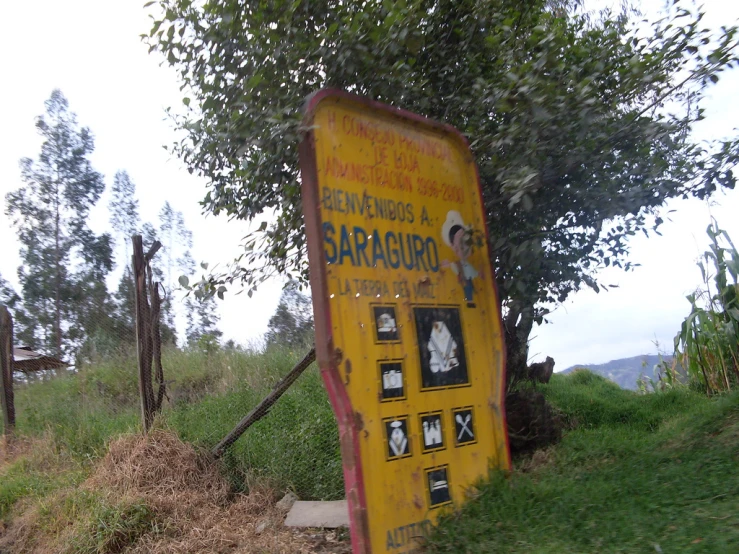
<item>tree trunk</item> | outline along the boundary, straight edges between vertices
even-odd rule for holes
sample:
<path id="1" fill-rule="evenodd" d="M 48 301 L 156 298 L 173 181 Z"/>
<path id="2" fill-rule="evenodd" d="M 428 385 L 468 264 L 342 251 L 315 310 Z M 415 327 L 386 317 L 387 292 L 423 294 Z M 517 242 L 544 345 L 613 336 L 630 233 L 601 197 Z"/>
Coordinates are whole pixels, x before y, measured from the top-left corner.
<path id="1" fill-rule="evenodd" d="M 534 324 L 533 316 L 534 312 L 533 306 L 519 306 L 510 308 L 503 321 L 505 337 L 507 358 L 507 381 L 506 385 L 509 390 L 516 382 L 526 379 L 528 372 L 528 366 L 527 362 L 529 349 L 528 340 Z"/>
<path id="2" fill-rule="evenodd" d="M 136 335 L 139 376 L 139 387 L 142 417 L 144 432 L 148 433 L 152 423 L 154 414 L 153 405 L 154 401 L 151 382 L 152 354 L 151 334 L 149 327 L 151 323 L 151 312 L 147 297 L 147 267 L 143 249 L 143 244 L 141 235 L 132 236 L 133 250 L 132 264 L 136 288 L 136 300 L 135 304 L 136 318 Z"/>
<path id="3" fill-rule="evenodd" d="M 528 362 L 529 338 L 534 322 L 534 307 L 518 304 L 510 308 L 503 322 L 507 355 L 506 412 L 511 453 L 516 455 L 542 448 L 559 441 L 562 431 L 562 422 L 541 392 L 528 388 L 517 388 L 515 384 L 530 379 Z"/>
<path id="4" fill-rule="evenodd" d="M 3 414 L 4 434 L 9 437 L 14 433 L 15 423 L 14 394 L 13 387 L 13 367 L 14 363 L 13 352 L 13 320 L 8 310 L 4 305 L 0 305 L 0 371 L 2 383 L 2 392 L 1 401 Z"/>
<path id="5" fill-rule="evenodd" d="M 59 185 L 57 177 L 56 191 L 57 195 L 55 207 L 56 210 L 55 215 L 55 323 L 54 325 L 56 356 L 61 359 L 62 355 L 61 326 L 60 287 L 61 289 L 60 250 L 60 226 Z"/>

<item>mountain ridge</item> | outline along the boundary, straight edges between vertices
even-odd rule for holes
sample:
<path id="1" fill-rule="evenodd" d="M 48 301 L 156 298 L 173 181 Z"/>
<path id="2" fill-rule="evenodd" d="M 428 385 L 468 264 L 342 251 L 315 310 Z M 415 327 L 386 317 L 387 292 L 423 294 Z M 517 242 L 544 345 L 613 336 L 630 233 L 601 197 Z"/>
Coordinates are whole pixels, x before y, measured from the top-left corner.
<path id="1" fill-rule="evenodd" d="M 654 368 L 661 362 L 672 363 L 672 355 L 645 354 L 631 357 L 618 359 L 599 364 L 575 364 L 558 373 L 563 374 L 568 374 L 579 368 L 585 368 L 614 382 L 622 388 L 630 390 L 638 390 L 637 381 L 642 375 L 648 379 L 656 379 Z"/>

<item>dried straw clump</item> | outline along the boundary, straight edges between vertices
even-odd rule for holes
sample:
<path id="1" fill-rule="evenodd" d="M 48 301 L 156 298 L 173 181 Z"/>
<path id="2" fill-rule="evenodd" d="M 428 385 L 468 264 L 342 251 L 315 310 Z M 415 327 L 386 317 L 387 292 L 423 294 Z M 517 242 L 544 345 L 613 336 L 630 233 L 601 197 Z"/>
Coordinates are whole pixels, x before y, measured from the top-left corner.
<path id="1" fill-rule="evenodd" d="M 151 497 L 172 497 L 182 493 L 196 494 L 204 500 L 217 503 L 225 502 L 228 496 L 228 486 L 220 475 L 216 464 L 205 454 L 196 452 L 192 446 L 181 441 L 172 433 L 156 429 L 146 436 L 126 435 L 112 442 L 108 452 L 87 484 L 92 487 L 103 487 L 115 489 L 119 493 Z"/>
<path id="2" fill-rule="evenodd" d="M 332 532 L 308 531 L 298 532 L 283 526 L 285 511 L 276 506 L 277 493 L 265 483 L 252 484 L 249 495 L 240 494 L 232 495 L 226 482 L 219 473 L 218 464 L 206 453 L 200 453 L 170 432 L 154 431 L 147 436 L 133 435 L 123 436 L 110 444 L 108 453 L 81 487 L 109 506 L 121 506 L 130 503 L 144 504 L 154 512 L 156 532 L 146 532 L 125 548 L 126 554 L 276 553 L 297 554 L 317 552 L 326 553 L 349 553 L 350 548 L 346 539 Z M 18 507 L 9 528 L 0 530 L 0 552 L 26 552 L 30 554 L 42 554 L 74 552 L 74 541 L 89 532 L 95 506 L 80 507 L 82 511 L 66 511 L 67 498 L 74 498 L 74 489 L 62 489 L 42 499 L 24 499 Z M 20 444 L 15 454 L 26 451 L 28 446 Z"/>
<path id="3" fill-rule="evenodd" d="M 155 431 L 146 436 L 125 436 L 112 443 L 106 456 L 94 474 L 84 485 L 97 490 L 109 490 L 116 495 L 139 498 L 154 510 L 163 533 L 145 535 L 127 552 L 131 554 L 238 553 L 263 552 L 278 553 L 302 553 L 315 552 L 314 541 L 283 526 L 285 513 L 277 508 L 275 491 L 265 485 L 252 486 L 249 494 L 229 495 L 229 487 L 218 471 L 217 463 L 205 453 L 199 453 L 191 446 L 180 441 L 174 434 L 163 431 Z"/>

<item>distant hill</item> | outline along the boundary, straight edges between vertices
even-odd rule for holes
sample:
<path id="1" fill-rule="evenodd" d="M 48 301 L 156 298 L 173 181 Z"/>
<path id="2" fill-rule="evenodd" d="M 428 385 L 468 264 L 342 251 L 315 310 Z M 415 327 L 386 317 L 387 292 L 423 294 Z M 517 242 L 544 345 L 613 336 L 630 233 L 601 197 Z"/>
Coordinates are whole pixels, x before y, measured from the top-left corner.
<path id="1" fill-rule="evenodd" d="M 585 368 L 614 382 L 622 388 L 632 390 L 637 390 L 637 381 L 642 374 L 648 378 L 655 379 L 654 368 L 660 361 L 659 355 L 642 355 L 637 356 L 610 361 L 602 364 L 578 364 L 568 368 L 560 373 L 565 374 L 570 373 L 578 368 Z M 672 361 L 672 356 L 663 356 L 662 360 L 668 363 Z"/>

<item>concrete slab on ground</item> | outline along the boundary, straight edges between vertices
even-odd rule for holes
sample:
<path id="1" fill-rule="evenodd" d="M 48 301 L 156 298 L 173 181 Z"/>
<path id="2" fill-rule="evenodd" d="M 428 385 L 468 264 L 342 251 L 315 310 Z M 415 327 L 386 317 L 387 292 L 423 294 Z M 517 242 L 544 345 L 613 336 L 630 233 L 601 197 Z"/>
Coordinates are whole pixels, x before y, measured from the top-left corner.
<path id="1" fill-rule="evenodd" d="M 328 528 L 349 527 L 349 521 L 348 506 L 346 500 L 338 501 L 296 501 L 287 515 L 285 522 L 285 526 L 296 527 L 317 527 Z"/>

